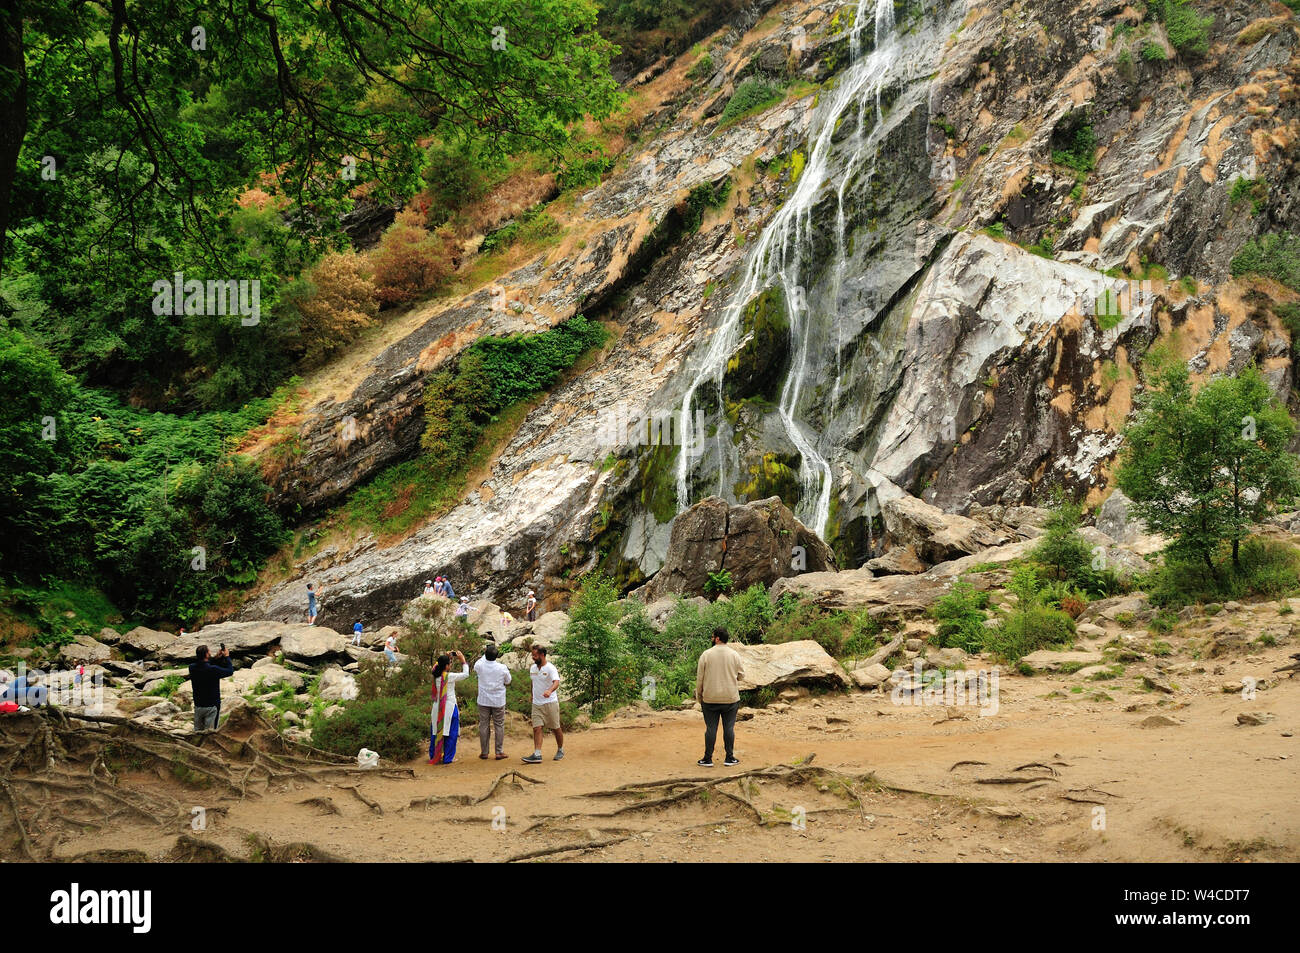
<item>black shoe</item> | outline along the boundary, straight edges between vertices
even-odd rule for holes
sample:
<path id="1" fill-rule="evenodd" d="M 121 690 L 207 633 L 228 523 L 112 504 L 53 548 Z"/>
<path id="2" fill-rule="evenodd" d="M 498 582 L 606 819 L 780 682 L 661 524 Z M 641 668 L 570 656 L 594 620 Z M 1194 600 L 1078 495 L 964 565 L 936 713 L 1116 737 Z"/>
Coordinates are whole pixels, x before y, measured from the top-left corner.
<path id="1" fill-rule="evenodd" d="M 696 763 L 703 767 L 714 767 L 713 761 L 709 758 L 702 758 Z"/>
<path id="2" fill-rule="evenodd" d="M 735 766 L 740 764 L 739 760 L 733 757 L 729 757 L 724 760 L 724 766 Z"/>

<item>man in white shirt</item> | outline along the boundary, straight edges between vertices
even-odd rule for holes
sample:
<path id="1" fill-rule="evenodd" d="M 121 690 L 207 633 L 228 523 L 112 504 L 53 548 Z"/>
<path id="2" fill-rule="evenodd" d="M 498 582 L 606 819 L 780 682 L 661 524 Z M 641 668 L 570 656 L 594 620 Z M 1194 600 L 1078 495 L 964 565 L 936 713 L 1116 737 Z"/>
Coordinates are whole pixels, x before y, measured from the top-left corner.
<path id="1" fill-rule="evenodd" d="M 505 665 L 498 660 L 498 651 L 495 644 L 488 644 L 483 655 L 475 664 L 474 669 L 478 679 L 478 694 L 480 759 L 487 759 L 491 729 L 495 726 L 495 758 L 500 761 L 506 757 L 503 751 L 505 727 L 506 688 L 512 681 L 511 673 Z"/>
<path id="2" fill-rule="evenodd" d="M 389 663 L 393 664 L 397 664 L 396 650 L 397 646 L 397 641 L 395 633 L 390 633 L 385 640 L 384 653 Z"/>
<path id="3" fill-rule="evenodd" d="M 532 649 L 533 662 L 529 671 L 532 684 L 532 720 L 535 748 L 532 754 L 522 759 L 524 763 L 535 764 L 543 760 L 541 748 L 544 728 L 550 728 L 556 739 L 558 749 L 553 760 L 560 760 L 564 758 L 563 739 L 560 718 L 558 688 L 561 678 L 555 666 L 547 660 L 547 649 L 535 645 Z"/>

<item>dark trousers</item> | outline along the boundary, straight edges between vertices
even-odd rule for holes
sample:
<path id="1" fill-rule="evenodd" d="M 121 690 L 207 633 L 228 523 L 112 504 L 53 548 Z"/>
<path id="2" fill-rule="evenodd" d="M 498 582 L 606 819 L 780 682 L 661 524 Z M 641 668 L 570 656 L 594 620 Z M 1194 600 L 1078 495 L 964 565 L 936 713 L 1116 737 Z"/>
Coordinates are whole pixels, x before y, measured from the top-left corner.
<path id="1" fill-rule="evenodd" d="M 739 701 L 726 704 L 702 703 L 702 710 L 705 722 L 705 760 L 711 760 L 715 745 L 719 719 L 722 723 L 724 746 L 727 760 L 734 760 L 735 723 L 739 707 Z"/>

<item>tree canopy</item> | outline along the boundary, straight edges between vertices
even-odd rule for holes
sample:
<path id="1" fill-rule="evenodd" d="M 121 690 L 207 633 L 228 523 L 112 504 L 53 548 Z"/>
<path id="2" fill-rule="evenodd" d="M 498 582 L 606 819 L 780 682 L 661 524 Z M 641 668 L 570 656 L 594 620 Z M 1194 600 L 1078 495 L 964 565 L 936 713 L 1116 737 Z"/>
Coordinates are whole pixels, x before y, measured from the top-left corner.
<path id="1" fill-rule="evenodd" d="M 1267 381 L 1253 366 L 1234 376 L 1219 376 L 1194 391 L 1186 365 L 1180 362 L 1165 370 L 1140 402 L 1139 413 L 1125 431 L 1126 442 L 1116 476 L 1119 487 L 1133 502 L 1134 512 L 1155 531 L 1171 537 L 1170 555 L 1203 563 L 1213 576 L 1215 555 L 1229 544 L 1234 565 L 1238 563 L 1241 542 L 1249 535 L 1251 524 L 1263 519 L 1275 504 L 1300 494 L 1300 466 L 1289 448 L 1297 430 L 1285 408 L 1273 397 Z"/>

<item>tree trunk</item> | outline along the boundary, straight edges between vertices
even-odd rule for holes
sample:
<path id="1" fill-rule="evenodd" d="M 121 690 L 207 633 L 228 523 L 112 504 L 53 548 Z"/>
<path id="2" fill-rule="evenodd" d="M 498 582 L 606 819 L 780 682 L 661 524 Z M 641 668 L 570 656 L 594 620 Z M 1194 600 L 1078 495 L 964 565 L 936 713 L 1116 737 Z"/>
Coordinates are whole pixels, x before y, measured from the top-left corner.
<path id="1" fill-rule="evenodd" d="M 22 38 L 23 22 L 21 0 L 0 0 L 0 275 L 4 272 L 6 239 L 19 152 L 27 129 L 27 78 Z"/>

